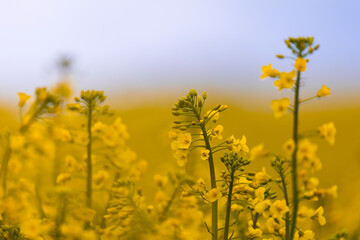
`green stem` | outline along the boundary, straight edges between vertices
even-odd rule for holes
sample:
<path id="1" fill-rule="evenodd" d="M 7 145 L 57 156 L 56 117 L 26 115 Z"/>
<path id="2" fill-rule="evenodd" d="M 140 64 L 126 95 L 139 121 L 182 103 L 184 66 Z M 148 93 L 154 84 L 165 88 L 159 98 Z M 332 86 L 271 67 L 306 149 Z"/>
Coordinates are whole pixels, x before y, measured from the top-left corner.
<path id="1" fill-rule="evenodd" d="M 166 218 L 167 213 L 169 210 L 173 202 L 174 201 L 177 194 L 179 188 L 177 187 L 176 187 L 173 192 L 173 194 L 172 194 L 170 199 L 167 203 L 167 204 L 164 209 L 160 218 L 160 222 L 163 222 Z"/>
<path id="2" fill-rule="evenodd" d="M 285 180 L 285 177 L 283 173 L 284 172 L 280 173 L 282 185 L 283 187 L 284 196 L 286 203 L 286 204 L 289 208 L 289 204 L 287 188 Z M 289 210 L 287 213 L 286 211 L 285 222 L 285 239 L 289 239 L 290 217 Z"/>
<path id="3" fill-rule="evenodd" d="M 298 126 L 299 110 L 299 106 L 300 102 L 299 101 L 300 79 L 300 71 L 297 71 L 297 75 L 295 91 L 294 108 L 293 129 L 293 139 L 295 147 L 292 156 L 292 163 L 291 161 L 292 169 L 292 176 L 293 198 L 293 205 L 292 218 L 290 230 L 290 234 L 289 239 L 292 240 L 294 237 L 296 226 L 297 215 L 299 202 L 298 195 L 298 189 L 297 168 L 297 161 L 298 139 Z"/>
<path id="4" fill-rule="evenodd" d="M 87 151 L 87 189 L 86 193 L 87 199 L 87 207 L 90 208 L 92 207 L 92 161 L 91 157 L 92 151 L 92 135 L 91 131 L 92 125 L 92 113 L 93 109 L 92 107 L 92 103 L 90 100 L 88 107 L 88 140 Z"/>
<path id="5" fill-rule="evenodd" d="M 214 163 L 213 156 L 207 133 L 205 126 L 205 124 L 202 124 L 201 127 L 207 151 L 208 149 L 209 151 L 209 157 L 208 159 L 210 172 L 211 188 L 217 188 L 216 180 Z M 212 239 L 214 240 L 218 240 L 218 200 L 217 200 L 212 203 Z"/>
<path id="6" fill-rule="evenodd" d="M 200 126 L 205 144 L 206 149 L 209 150 L 209 158 L 208 158 L 210 173 L 211 188 L 217 188 L 215 170 L 213 156 L 212 149 L 207 135 L 207 131 L 205 125 L 205 121 L 200 121 L 202 120 L 199 113 L 198 112 L 195 107 L 193 107 L 193 111 L 196 117 L 200 124 Z M 218 240 L 218 200 L 217 200 L 212 203 L 212 240 Z"/>
<path id="7" fill-rule="evenodd" d="M 224 240 L 228 240 L 229 226 L 231 210 L 232 193 L 233 189 L 234 177 L 234 172 L 235 172 L 233 168 L 231 170 L 231 178 L 229 188 L 227 203 L 226 212 L 225 224 L 224 233 Z"/>

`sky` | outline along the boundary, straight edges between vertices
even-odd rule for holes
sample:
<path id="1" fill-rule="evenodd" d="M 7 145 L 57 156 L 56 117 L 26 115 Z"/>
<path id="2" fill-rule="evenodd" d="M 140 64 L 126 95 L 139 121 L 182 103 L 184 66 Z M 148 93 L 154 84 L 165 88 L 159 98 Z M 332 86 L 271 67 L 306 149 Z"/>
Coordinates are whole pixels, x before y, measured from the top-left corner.
<path id="1" fill-rule="evenodd" d="M 72 76 L 77 89 L 102 89 L 113 93 L 134 90 L 147 92 L 198 87 L 204 89 L 208 87 L 225 89 L 232 93 L 263 94 L 274 92 L 271 81 L 260 82 L 261 66 L 271 63 L 276 67 L 290 72 L 293 62 L 275 59 L 275 54 L 289 54 L 283 40 L 290 36 L 315 36 L 315 43 L 320 43 L 320 50 L 312 56 L 306 75 L 308 89 L 319 88 L 324 83 L 344 96 L 356 96 L 360 86 L 357 73 L 360 51 L 359 43 L 360 35 L 360 1 L 319 0 L 288 1 L 202 0 L 112 0 L 95 1 L 91 0 L 22 0 L 0 0 L 0 99 L 16 99 L 16 93 L 20 91 L 31 93 L 35 87 L 53 84 L 59 77 L 56 63 L 63 55 L 70 56 L 73 60 Z"/>

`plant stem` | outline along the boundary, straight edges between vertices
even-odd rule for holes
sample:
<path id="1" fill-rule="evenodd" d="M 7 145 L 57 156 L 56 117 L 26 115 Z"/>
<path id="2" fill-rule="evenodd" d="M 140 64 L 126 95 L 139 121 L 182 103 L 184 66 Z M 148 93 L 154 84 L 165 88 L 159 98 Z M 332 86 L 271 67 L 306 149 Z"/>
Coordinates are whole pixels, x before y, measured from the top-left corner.
<path id="1" fill-rule="evenodd" d="M 285 180 L 285 177 L 283 172 L 280 173 L 283 188 L 285 201 L 286 201 L 286 204 L 289 208 L 289 204 L 287 188 Z M 285 227 L 286 230 L 285 235 L 285 239 L 289 239 L 290 217 L 289 210 L 287 213 L 286 211 L 285 222 L 286 226 Z"/>
<path id="2" fill-rule="evenodd" d="M 92 207 L 92 161 L 91 157 L 92 149 L 92 135 L 91 131 L 92 125 L 92 114 L 93 108 L 91 100 L 88 105 L 88 136 L 87 155 L 87 189 L 86 193 L 87 199 L 87 207 L 90 208 Z"/>
<path id="3" fill-rule="evenodd" d="M 292 240 L 294 237 L 296 226 L 297 215 L 298 209 L 299 200 L 298 198 L 297 165 L 297 161 L 298 139 L 298 126 L 299 106 L 300 102 L 299 101 L 300 79 L 300 71 L 297 71 L 296 85 L 295 90 L 294 108 L 293 127 L 293 139 L 295 147 L 292 156 L 292 163 L 291 161 L 292 169 L 292 176 L 293 198 L 293 205 L 292 218 L 290 232 L 289 240 Z"/>
<path id="4" fill-rule="evenodd" d="M 233 191 L 234 175 L 235 170 L 232 167 L 231 172 L 231 176 L 229 188 L 227 203 L 226 212 L 225 224 L 224 233 L 224 240 L 228 240 L 229 226 L 231 210 L 232 192 Z"/>
<path id="5" fill-rule="evenodd" d="M 201 127 L 207 151 L 208 149 L 209 151 L 209 157 L 208 159 L 210 172 L 211 188 L 217 188 L 215 173 L 215 170 L 213 156 L 207 133 L 205 126 L 205 124 L 202 124 Z M 218 238 L 218 200 L 217 200 L 212 203 L 212 238 L 213 240 L 217 240 Z"/>

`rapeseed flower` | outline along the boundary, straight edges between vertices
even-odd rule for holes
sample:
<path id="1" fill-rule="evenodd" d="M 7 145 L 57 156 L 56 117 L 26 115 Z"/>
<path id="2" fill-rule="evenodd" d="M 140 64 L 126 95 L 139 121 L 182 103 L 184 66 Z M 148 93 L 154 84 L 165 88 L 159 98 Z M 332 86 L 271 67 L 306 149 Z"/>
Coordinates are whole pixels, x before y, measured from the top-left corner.
<path id="1" fill-rule="evenodd" d="M 262 79 L 269 77 L 270 77 L 274 78 L 279 75 L 279 71 L 275 69 L 272 68 L 272 64 L 268 64 L 270 65 L 265 66 L 264 65 L 261 69 L 263 73 L 260 77 Z"/>
<path id="2" fill-rule="evenodd" d="M 335 126 L 333 122 L 329 122 L 331 123 L 324 124 L 318 128 L 318 131 L 321 137 L 328 141 L 330 145 L 334 145 L 335 141 L 336 130 Z"/>
<path id="3" fill-rule="evenodd" d="M 322 97 L 326 96 L 331 95 L 330 90 L 331 89 L 325 86 L 327 85 L 323 85 L 321 89 L 317 92 L 316 96 L 320 98 L 321 97 Z"/>
<path id="4" fill-rule="evenodd" d="M 288 89 L 292 88 L 295 82 L 294 78 L 296 74 L 296 72 L 294 71 L 292 71 L 288 73 L 286 72 L 281 72 L 279 75 L 279 80 L 274 81 L 274 85 L 279 88 L 279 92 L 280 91 L 285 88 Z"/>
<path id="5" fill-rule="evenodd" d="M 290 102 L 291 101 L 287 98 L 283 98 L 279 100 L 274 100 L 271 102 L 271 106 L 274 112 L 274 116 L 275 118 L 279 118 L 285 114 L 288 109 Z"/>
<path id="6" fill-rule="evenodd" d="M 297 71 L 301 72 L 305 72 L 306 70 L 307 60 L 303 58 L 300 57 L 296 59 L 294 66 Z"/>

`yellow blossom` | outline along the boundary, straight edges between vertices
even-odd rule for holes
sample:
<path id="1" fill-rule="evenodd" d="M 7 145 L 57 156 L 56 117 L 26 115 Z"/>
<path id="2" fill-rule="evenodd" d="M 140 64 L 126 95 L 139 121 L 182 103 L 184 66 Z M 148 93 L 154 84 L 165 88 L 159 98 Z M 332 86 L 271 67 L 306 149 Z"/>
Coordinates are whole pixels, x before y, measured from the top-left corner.
<path id="1" fill-rule="evenodd" d="M 311 230 L 307 230 L 303 232 L 296 232 L 294 239 L 295 240 L 312 240 L 316 239 L 314 238 L 314 234 Z"/>
<path id="2" fill-rule="evenodd" d="M 278 219 L 271 217 L 266 220 L 266 228 L 269 233 L 272 233 L 279 232 L 280 228 L 280 226 L 279 219 Z"/>
<path id="3" fill-rule="evenodd" d="M 258 158 L 266 156 L 268 153 L 265 149 L 264 151 L 264 146 L 263 144 L 259 144 L 251 148 L 250 153 L 250 154 L 249 160 L 254 160 Z"/>
<path id="4" fill-rule="evenodd" d="M 277 200 L 272 204 L 270 208 L 270 212 L 272 216 L 273 217 L 278 219 L 282 219 L 282 217 L 285 213 L 289 211 L 289 207 L 286 205 L 286 201 L 284 199 L 282 200 Z"/>
<path id="5" fill-rule="evenodd" d="M 213 132 L 216 137 L 221 140 L 222 138 L 223 127 L 222 125 L 218 125 L 214 128 Z"/>
<path id="6" fill-rule="evenodd" d="M 158 187 L 162 188 L 162 187 L 166 186 L 166 185 L 168 181 L 168 177 L 166 176 L 162 176 L 158 174 L 157 173 L 154 177 L 155 183 L 156 183 Z"/>
<path id="7" fill-rule="evenodd" d="M 288 157 L 291 156 L 295 148 L 295 144 L 293 139 L 288 139 L 283 145 L 283 149 L 285 150 L 286 154 Z"/>
<path id="8" fill-rule="evenodd" d="M 260 188 L 256 189 L 254 195 L 255 193 L 255 197 L 261 201 L 263 201 L 265 197 L 264 192 L 265 194 L 266 189 L 263 187 L 258 187 Z"/>
<path id="9" fill-rule="evenodd" d="M 172 131 L 169 131 L 168 136 L 169 134 L 169 138 L 174 140 L 177 139 L 178 135 L 178 133 L 174 131 L 170 130 Z"/>
<path id="10" fill-rule="evenodd" d="M 266 199 L 266 200 L 258 202 L 255 206 L 254 209 L 257 213 L 262 214 L 267 217 L 269 214 L 269 210 L 271 205 L 271 201 L 268 199 Z"/>
<path id="11" fill-rule="evenodd" d="M 254 179 L 255 183 L 258 184 L 264 184 L 268 182 L 269 180 L 270 182 L 270 177 L 266 172 L 266 171 L 265 167 L 263 167 L 261 172 L 256 173 Z"/>
<path id="12" fill-rule="evenodd" d="M 192 137 L 191 139 L 191 134 L 189 133 L 180 133 L 178 136 L 178 148 L 183 149 L 188 149 L 191 143 Z"/>
<path id="13" fill-rule="evenodd" d="M 206 149 L 205 149 L 201 151 L 201 159 L 206 161 L 207 159 L 208 161 L 210 151 Z"/>
<path id="14" fill-rule="evenodd" d="M 66 155 L 65 160 L 65 164 L 67 168 L 67 170 L 71 172 L 74 171 L 75 167 L 77 163 L 76 159 L 72 156 L 70 155 Z"/>
<path id="15" fill-rule="evenodd" d="M 208 119 L 210 119 L 214 122 L 216 122 L 219 118 L 219 112 L 215 110 L 211 110 L 207 111 L 206 115 Z"/>
<path id="16" fill-rule="evenodd" d="M 314 214 L 311 218 L 318 221 L 320 225 L 324 225 L 326 224 L 326 220 L 324 216 L 323 217 L 324 210 L 322 206 L 321 206 L 316 210 L 315 210 Z"/>
<path id="17" fill-rule="evenodd" d="M 274 100 L 271 102 L 271 106 L 274 112 L 275 119 L 276 118 L 278 118 L 284 115 L 289 107 L 290 101 L 288 98 L 283 98 L 279 100 Z"/>
<path id="18" fill-rule="evenodd" d="M 30 96 L 25 93 L 19 92 L 18 94 L 19 100 L 18 104 L 21 109 L 30 98 L 32 96 Z"/>
<path id="19" fill-rule="evenodd" d="M 318 128 L 318 131 L 321 137 L 328 141 L 330 145 L 334 145 L 335 141 L 336 130 L 335 126 L 333 122 L 329 122 L 331 123 L 324 124 Z"/>
<path id="20" fill-rule="evenodd" d="M 197 181 L 198 186 L 202 188 L 205 188 L 206 187 L 205 182 L 203 178 L 199 178 Z"/>
<path id="21" fill-rule="evenodd" d="M 177 161 L 178 165 L 181 167 L 185 166 L 185 165 L 187 162 L 187 155 L 188 155 L 187 151 L 183 150 L 177 150 L 174 155 L 174 157 Z"/>
<path id="22" fill-rule="evenodd" d="M 330 90 L 331 89 L 325 86 L 327 85 L 323 85 L 321 89 L 318 91 L 316 96 L 318 97 L 322 97 L 326 96 L 331 95 Z"/>
<path id="23" fill-rule="evenodd" d="M 242 206 L 238 204 L 232 204 L 231 207 L 231 211 L 238 212 L 243 210 L 244 209 L 243 206 Z"/>
<path id="24" fill-rule="evenodd" d="M 310 160 L 316 156 L 315 154 L 317 149 L 317 145 L 310 142 L 308 139 L 305 139 L 299 142 L 299 144 L 297 154 L 299 159 L 306 162 Z"/>
<path id="25" fill-rule="evenodd" d="M 288 73 L 286 72 L 281 72 L 279 75 L 279 80 L 274 81 L 274 85 L 279 88 L 279 92 L 280 91 L 285 88 L 288 89 L 289 89 L 293 86 L 295 82 L 294 78 L 296 74 L 296 72 L 294 71 L 292 71 Z"/>
<path id="26" fill-rule="evenodd" d="M 307 60 L 299 57 L 299 58 L 296 59 L 295 64 L 294 66 L 297 71 L 302 72 L 306 71 Z"/>
<path id="27" fill-rule="evenodd" d="M 56 182 L 59 184 L 63 184 L 71 180 L 71 175 L 68 173 L 63 173 L 59 175 L 58 176 Z"/>
<path id="28" fill-rule="evenodd" d="M 275 78 L 279 73 L 279 71 L 275 69 L 272 68 L 272 64 L 270 64 L 266 66 L 263 66 L 261 69 L 263 73 L 260 77 L 262 79 L 269 77 Z"/>
<path id="29" fill-rule="evenodd" d="M 220 198 L 221 197 L 221 193 L 218 188 L 213 188 L 208 192 L 206 194 L 206 199 L 210 202 L 214 202 Z"/>
<path id="30" fill-rule="evenodd" d="M 314 215 L 314 210 L 310 208 L 305 207 L 307 206 L 303 206 L 299 209 L 298 213 L 298 217 L 301 218 L 309 218 Z"/>
<path id="31" fill-rule="evenodd" d="M 98 171 L 94 177 L 94 183 L 95 187 L 100 187 L 104 186 L 106 181 L 109 177 L 109 176 L 108 172 L 104 171 L 105 170 L 101 170 L 99 171 Z"/>
<path id="32" fill-rule="evenodd" d="M 125 187 L 115 187 L 117 188 L 112 188 L 111 190 L 113 195 L 117 197 L 123 198 L 128 196 L 129 192 L 129 190 Z"/>
<path id="33" fill-rule="evenodd" d="M 262 230 L 258 228 L 255 229 L 251 226 L 248 227 L 248 232 L 246 233 L 246 237 L 249 238 L 261 238 L 262 236 Z"/>

